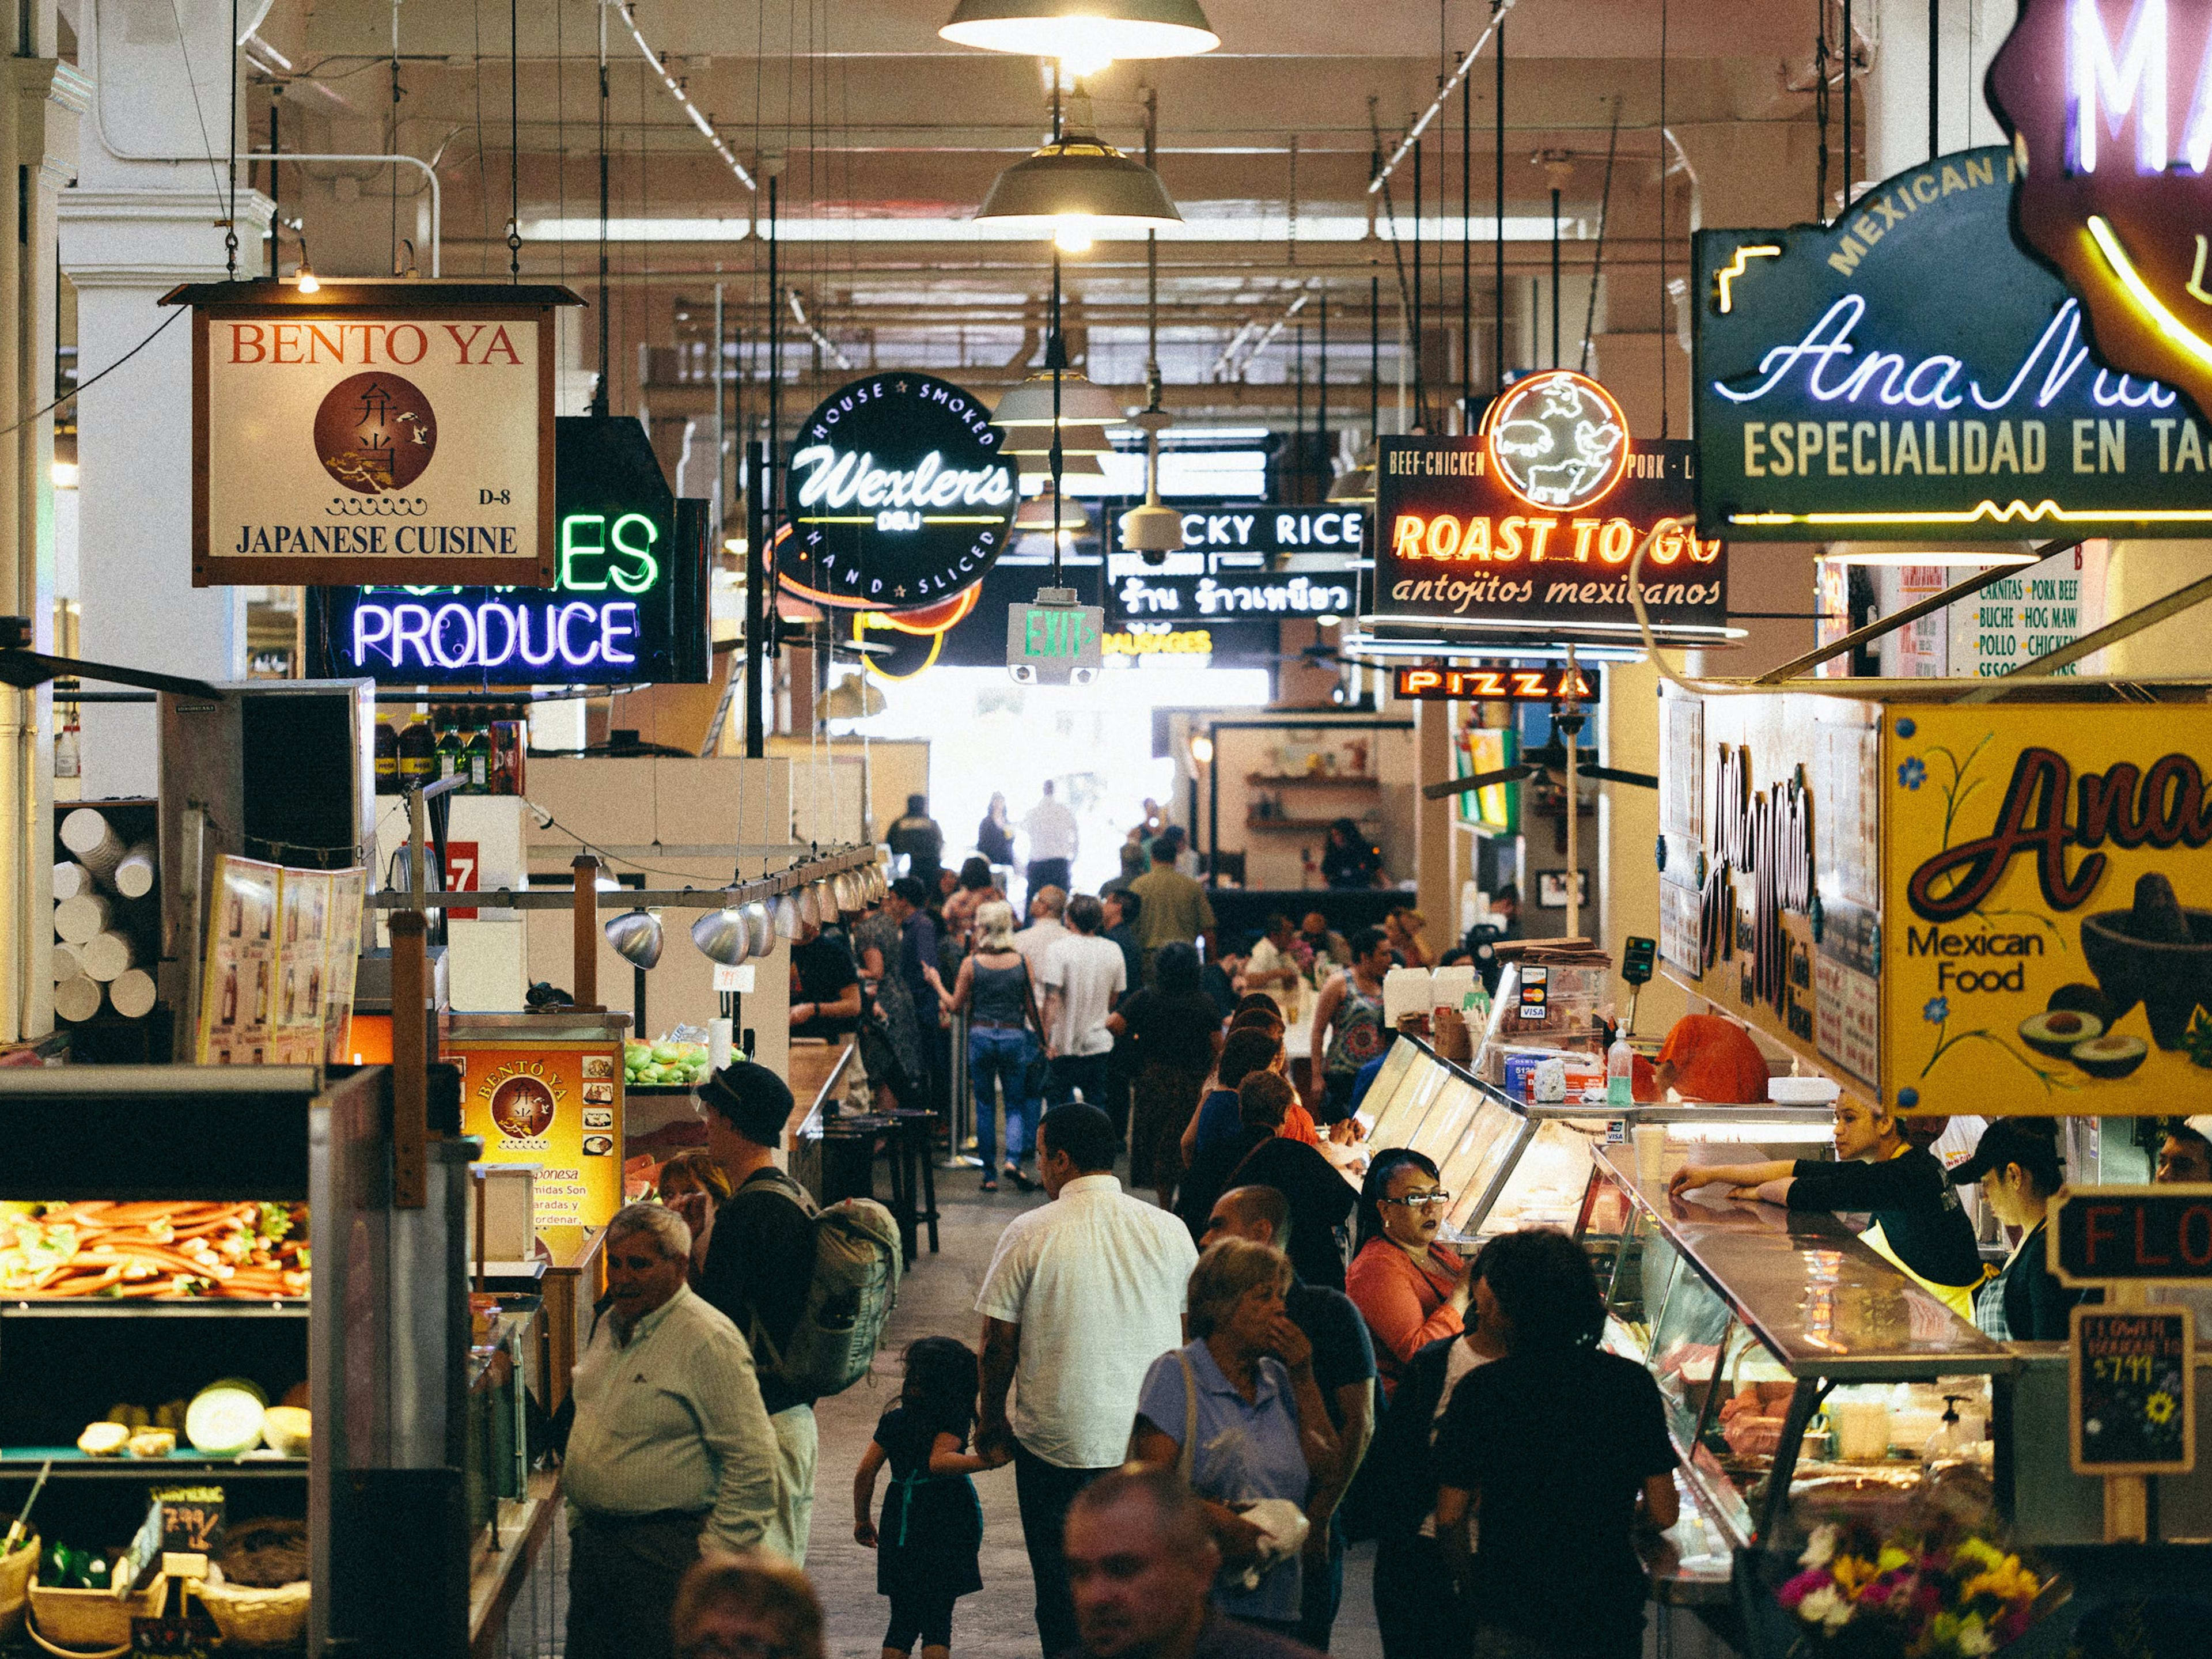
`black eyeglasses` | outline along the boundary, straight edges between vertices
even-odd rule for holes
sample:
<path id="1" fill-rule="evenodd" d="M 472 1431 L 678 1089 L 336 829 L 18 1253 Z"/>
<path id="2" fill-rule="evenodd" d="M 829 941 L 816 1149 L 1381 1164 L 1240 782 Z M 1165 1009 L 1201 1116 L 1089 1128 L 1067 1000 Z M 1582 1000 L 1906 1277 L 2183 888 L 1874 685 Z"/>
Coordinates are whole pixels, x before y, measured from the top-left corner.
<path id="1" fill-rule="evenodd" d="M 1411 1194 L 1400 1197 L 1384 1197 L 1376 1201 L 1413 1208 L 1425 1208 L 1439 1206 L 1449 1201 L 1453 1194 L 1449 1190 L 1439 1188 L 1429 1192 Z"/>

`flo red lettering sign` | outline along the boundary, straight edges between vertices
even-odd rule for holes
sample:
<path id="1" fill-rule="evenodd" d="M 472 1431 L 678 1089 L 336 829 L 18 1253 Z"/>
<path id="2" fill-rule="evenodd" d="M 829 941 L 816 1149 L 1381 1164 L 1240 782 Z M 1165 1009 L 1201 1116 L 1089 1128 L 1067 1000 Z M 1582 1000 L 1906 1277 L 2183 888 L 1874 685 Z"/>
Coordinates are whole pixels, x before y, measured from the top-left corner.
<path id="1" fill-rule="evenodd" d="M 2212 1280 L 2212 1187 L 2144 1186 L 2064 1189 L 2059 1198 L 2057 1217 L 2047 1235 L 2051 1270 L 2067 1285 L 2095 1285 L 2127 1280 Z"/>
<path id="2" fill-rule="evenodd" d="M 468 283 L 328 283 L 310 295 L 289 283 L 257 282 L 181 287 L 167 300 L 195 307 L 193 584 L 550 586 L 557 577 L 553 483 L 553 319 L 556 306 L 576 302 L 565 289 Z"/>

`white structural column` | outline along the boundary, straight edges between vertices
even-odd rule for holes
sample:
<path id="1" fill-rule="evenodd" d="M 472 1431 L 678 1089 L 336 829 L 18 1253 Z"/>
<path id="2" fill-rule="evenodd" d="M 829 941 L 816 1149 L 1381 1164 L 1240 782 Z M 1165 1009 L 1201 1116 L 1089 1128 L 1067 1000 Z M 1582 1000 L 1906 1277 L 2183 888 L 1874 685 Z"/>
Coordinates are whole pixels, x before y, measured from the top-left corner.
<path id="1" fill-rule="evenodd" d="M 175 9 L 127 5 L 121 0 L 76 0 L 80 62 L 94 85 L 77 183 L 60 205 L 61 267 L 77 291 L 80 380 L 88 380 L 145 342 L 172 314 L 160 296 L 179 283 L 225 276 L 226 154 L 236 57 L 228 36 L 230 9 L 218 0 L 179 0 Z M 78 400 L 81 648 L 86 658 L 215 680 L 243 677 L 246 608 L 241 590 L 191 587 L 191 322 L 181 317 Z M 83 796 L 152 793 L 158 781 L 155 720 L 151 708 L 90 705 L 82 714 Z M 241 189 L 237 195 L 240 276 L 261 275 L 271 205 L 264 196 Z M 239 18 L 246 30 L 266 11 L 265 0 L 254 0 Z"/>
<path id="2" fill-rule="evenodd" d="M 9 37 L 26 51 L 7 58 L 6 109 L 0 116 L 0 183 L 14 230 L 0 244 L 0 611 L 27 621 L 34 643 L 52 647 L 54 604 L 53 422 L 46 410 L 53 397 L 56 307 L 55 196 L 76 172 L 77 118 L 87 107 L 88 82 L 54 55 L 54 15 L 50 0 L 15 0 Z M 41 1036 L 52 1028 L 51 874 L 52 736 L 51 694 L 45 687 L 27 690 L 0 688 L 0 1042 Z"/>
<path id="3" fill-rule="evenodd" d="M 1928 160 L 1929 0 L 1867 0 L 1858 9 L 1863 37 L 1872 22 L 1875 49 L 1871 68 L 1861 81 L 1858 93 L 1864 100 L 1867 160 L 1858 183 L 1876 183 Z M 2004 135 L 1984 96 L 1984 76 L 2015 20 L 2015 0 L 1936 0 L 1938 106 L 1938 149 L 1941 153 L 2004 143 Z"/>

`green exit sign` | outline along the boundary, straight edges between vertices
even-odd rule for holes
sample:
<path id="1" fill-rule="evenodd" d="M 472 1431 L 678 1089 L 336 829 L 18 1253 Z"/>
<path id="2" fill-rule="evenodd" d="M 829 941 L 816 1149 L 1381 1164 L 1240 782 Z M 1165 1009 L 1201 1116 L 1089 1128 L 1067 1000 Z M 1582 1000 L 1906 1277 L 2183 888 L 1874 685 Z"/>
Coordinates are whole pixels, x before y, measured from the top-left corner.
<path id="1" fill-rule="evenodd" d="M 1069 588 L 1041 589 L 1034 604 L 1010 605 L 1008 613 L 1007 660 L 1010 674 L 1017 682 L 1027 684 L 1087 684 L 1097 676 L 1103 663 L 1103 609 L 1078 605 L 1075 590 Z"/>

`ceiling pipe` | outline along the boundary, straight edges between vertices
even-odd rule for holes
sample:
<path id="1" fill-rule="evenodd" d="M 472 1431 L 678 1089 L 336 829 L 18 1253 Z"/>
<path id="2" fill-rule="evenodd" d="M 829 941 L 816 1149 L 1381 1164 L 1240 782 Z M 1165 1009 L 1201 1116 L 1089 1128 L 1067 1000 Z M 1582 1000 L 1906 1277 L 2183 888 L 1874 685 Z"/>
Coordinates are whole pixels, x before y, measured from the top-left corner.
<path id="1" fill-rule="evenodd" d="M 1505 16 L 1511 11 L 1516 0 L 1493 0 L 1493 8 L 1489 22 L 1469 51 L 1461 56 L 1456 69 L 1442 85 L 1434 101 L 1415 122 L 1386 162 L 1379 168 L 1367 187 L 1370 195 L 1378 192 L 1401 161 L 1413 151 L 1429 126 L 1442 111 L 1470 71 L 1485 46 L 1492 42 Z"/>
<path id="2" fill-rule="evenodd" d="M 248 152 L 245 159 L 270 161 L 280 163 L 316 162 L 336 163 L 374 163 L 411 166 L 420 170 L 427 180 L 430 198 L 430 276 L 434 280 L 441 275 L 442 197 L 440 181 L 430 164 L 414 155 L 283 152 Z"/>

